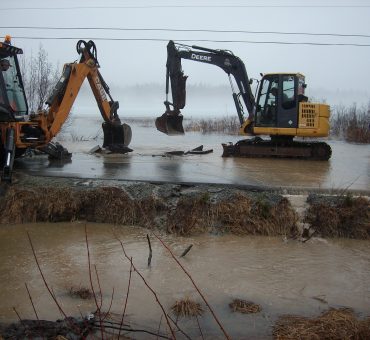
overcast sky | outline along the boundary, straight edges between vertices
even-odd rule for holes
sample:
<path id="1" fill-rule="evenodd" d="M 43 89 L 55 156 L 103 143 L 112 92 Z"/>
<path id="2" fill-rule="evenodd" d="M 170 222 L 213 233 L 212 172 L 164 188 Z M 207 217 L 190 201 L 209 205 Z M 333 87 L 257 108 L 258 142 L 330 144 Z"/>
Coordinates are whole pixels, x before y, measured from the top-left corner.
<path id="1" fill-rule="evenodd" d="M 110 86 L 127 86 L 144 83 L 164 83 L 165 79 L 166 47 L 168 40 L 188 39 L 187 45 L 196 44 L 201 46 L 231 50 L 244 61 L 250 77 L 259 77 L 259 72 L 300 72 L 306 75 L 309 94 L 328 100 L 329 104 L 338 104 L 344 100 L 345 105 L 353 101 L 368 102 L 370 98 L 370 47 L 309 45 L 265 44 L 260 42 L 330 43 L 370 45 L 370 1 L 362 0 L 322 1 L 221 1 L 217 0 L 183 1 L 121 1 L 107 0 L 101 1 L 65 0 L 61 2 L 37 0 L 13 0 L 0 3 L 2 33 L 13 35 L 13 44 L 22 48 L 27 55 L 37 52 L 40 42 L 47 51 L 50 62 L 63 64 L 77 59 L 75 46 L 78 39 L 95 39 L 102 73 Z M 226 75 L 217 67 L 184 60 L 183 66 L 191 84 L 201 83 L 210 84 L 229 84 Z M 255 33 L 227 33 L 109 30 L 70 30 L 74 27 L 137 29 L 176 29 L 221 30 L 273 32 L 357 35 L 368 35 L 364 37 L 271 34 Z M 60 30 L 9 28 L 19 26 L 65 28 Z M 146 41 L 108 40 L 115 39 L 163 39 L 163 41 Z M 203 40 L 228 40 L 240 42 L 199 42 Z M 42 40 L 48 38 L 74 38 L 70 40 Z M 141 98 L 145 102 L 145 92 Z M 340 94 L 331 97 L 330 93 Z M 164 98 L 158 98 L 160 104 Z"/>

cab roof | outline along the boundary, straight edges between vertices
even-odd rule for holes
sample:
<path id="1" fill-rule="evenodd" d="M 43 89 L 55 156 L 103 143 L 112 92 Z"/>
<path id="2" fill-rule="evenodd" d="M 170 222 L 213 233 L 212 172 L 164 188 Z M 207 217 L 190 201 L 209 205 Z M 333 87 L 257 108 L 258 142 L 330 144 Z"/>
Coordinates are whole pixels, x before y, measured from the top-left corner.
<path id="1" fill-rule="evenodd" d="M 268 76 L 285 75 L 295 75 L 299 77 L 305 77 L 302 73 L 296 72 L 283 72 L 279 73 L 277 72 L 275 73 L 266 73 L 262 75 L 264 76 Z"/>

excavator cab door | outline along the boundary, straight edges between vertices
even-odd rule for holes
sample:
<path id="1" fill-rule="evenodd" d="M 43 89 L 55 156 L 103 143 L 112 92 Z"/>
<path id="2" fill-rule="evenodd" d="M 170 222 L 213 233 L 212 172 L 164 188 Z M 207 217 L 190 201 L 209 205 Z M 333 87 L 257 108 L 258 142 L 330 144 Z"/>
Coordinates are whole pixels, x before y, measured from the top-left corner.
<path id="1" fill-rule="evenodd" d="M 298 106 L 297 93 L 298 79 L 295 74 L 269 74 L 271 75 L 266 75 L 262 78 L 257 100 L 256 111 L 256 120 L 255 127 L 297 128 L 298 122 Z"/>
<path id="2" fill-rule="evenodd" d="M 5 55 L 0 51 L 0 122 L 18 121 L 22 120 L 27 113 L 28 109 L 24 88 L 17 60 L 15 55 Z"/>

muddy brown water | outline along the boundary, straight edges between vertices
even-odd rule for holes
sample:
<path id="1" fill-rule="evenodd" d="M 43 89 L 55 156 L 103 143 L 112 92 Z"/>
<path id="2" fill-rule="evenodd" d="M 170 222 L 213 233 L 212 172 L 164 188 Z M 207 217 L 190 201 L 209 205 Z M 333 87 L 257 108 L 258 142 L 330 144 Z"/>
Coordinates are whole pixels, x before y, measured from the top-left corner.
<path id="1" fill-rule="evenodd" d="M 206 234 L 187 238 L 163 235 L 163 239 L 178 256 L 192 243 L 193 247 L 186 257 L 180 259 L 210 303 L 228 333 L 234 338 L 270 338 L 271 326 L 280 314 L 317 315 L 331 307 L 347 306 L 352 308 L 361 316 L 370 315 L 370 241 L 340 239 L 312 239 L 306 243 L 271 237 L 243 237 L 228 235 L 220 236 Z M 13 306 L 23 318 L 35 318 L 25 287 L 26 282 L 40 318 L 52 320 L 62 317 L 46 290 L 32 255 L 26 232 L 30 234 L 43 272 L 49 285 L 53 290 L 63 309 L 67 314 L 76 316 L 88 314 L 96 309 L 93 300 L 81 300 L 70 296 L 68 292 L 71 287 L 89 287 L 88 261 L 83 222 L 69 223 L 10 225 L 0 227 L 0 321 L 5 322 L 17 320 Z M 91 262 L 97 267 L 103 294 L 103 309 L 108 309 L 114 287 L 114 297 L 111 311 L 112 317 L 121 315 L 128 284 L 130 265 L 123 255 L 121 246 L 114 236 L 113 231 L 123 242 L 125 249 L 149 284 L 156 292 L 165 309 L 169 311 L 171 306 L 176 300 L 186 297 L 202 302 L 191 283 L 160 243 L 152 235 L 151 240 L 153 251 L 151 267 L 147 267 L 149 249 L 146 238 L 147 229 L 87 223 Z M 157 330 L 161 317 L 161 311 L 153 296 L 145 286 L 137 274 L 133 273 L 127 308 L 127 317 L 134 327 Z M 231 311 L 228 305 L 235 297 L 252 301 L 262 306 L 262 312 L 248 315 Z M 206 313 L 199 319 L 203 332 L 210 338 L 224 338 L 205 306 Z M 195 319 L 180 319 L 180 326 L 193 337 L 200 337 Z M 148 338 L 138 333 L 134 336 Z M 164 318 L 161 325 L 164 331 Z"/>
<path id="2" fill-rule="evenodd" d="M 291 159 L 272 159 L 222 158 L 222 142 L 236 142 L 244 137 L 218 134 L 205 134 L 190 132 L 182 136 L 168 136 L 157 131 L 154 126 L 143 127 L 135 123 L 130 123 L 133 133 L 132 141 L 130 145 L 134 152 L 124 155 L 111 155 L 89 154 L 88 151 L 95 146 L 102 145 L 101 119 L 77 116 L 59 137 L 60 142 L 73 153 L 72 162 L 63 164 L 56 162 L 50 163 L 46 157 L 36 157 L 17 160 L 15 164 L 16 171 L 22 171 L 33 175 L 90 178 L 176 182 L 217 183 L 271 187 L 300 188 L 349 189 L 370 191 L 370 149 L 368 145 L 351 144 L 340 141 L 328 141 L 333 151 L 332 158 L 328 161 L 310 161 Z M 177 150 L 187 151 L 200 145 L 204 145 L 204 149 L 214 149 L 213 153 L 202 155 L 193 155 L 166 157 L 161 157 L 165 152 Z"/>

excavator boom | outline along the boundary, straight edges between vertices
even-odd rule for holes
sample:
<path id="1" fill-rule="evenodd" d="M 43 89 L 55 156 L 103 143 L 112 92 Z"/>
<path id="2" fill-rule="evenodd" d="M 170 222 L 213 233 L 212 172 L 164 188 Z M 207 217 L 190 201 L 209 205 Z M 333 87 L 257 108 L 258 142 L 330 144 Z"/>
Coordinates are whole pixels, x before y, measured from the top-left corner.
<path id="1" fill-rule="evenodd" d="M 250 82 L 243 62 L 229 51 L 223 50 L 217 50 L 196 46 L 189 46 L 169 41 L 167 48 L 166 79 L 166 99 L 164 103 L 166 107 L 165 113 L 156 119 L 156 126 L 158 130 L 169 135 L 183 134 L 184 130 L 182 125 L 183 117 L 180 110 L 185 107 L 186 97 L 186 82 L 187 78 L 182 69 L 181 60 L 185 59 L 217 66 L 226 72 L 229 78 L 233 93 L 233 97 L 240 123 L 241 124 L 246 121 L 243 105 L 240 100 L 241 96 L 248 113 L 248 121 L 253 122 L 253 112 L 255 104 L 255 100 L 250 86 Z M 235 91 L 230 75 L 234 77 L 239 91 L 238 95 Z M 171 85 L 172 99 L 172 103 L 168 101 L 169 85 Z"/>

